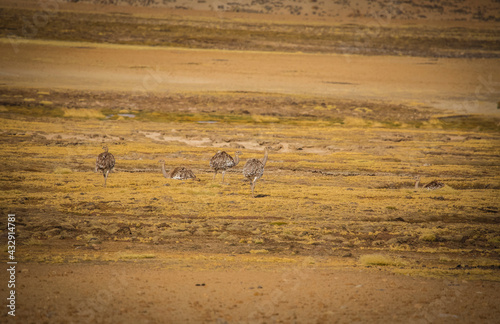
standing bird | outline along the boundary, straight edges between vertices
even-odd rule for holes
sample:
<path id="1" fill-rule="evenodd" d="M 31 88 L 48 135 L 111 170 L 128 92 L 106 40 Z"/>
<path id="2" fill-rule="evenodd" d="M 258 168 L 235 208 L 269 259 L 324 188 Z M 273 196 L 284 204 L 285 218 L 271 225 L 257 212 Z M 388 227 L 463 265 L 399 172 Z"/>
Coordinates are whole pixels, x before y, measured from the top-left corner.
<path id="1" fill-rule="evenodd" d="M 219 170 L 222 170 L 222 183 L 224 183 L 224 178 L 225 172 L 226 170 L 235 166 L 239 163 L 239 155 L 241 155 L 241 151 L 236 151 L 235 153 L 235 157 L 234 159 L 228 154 L 224 151 L 218 151 L 210 160 L 210 167 L 215 170 L 214 177 L 214 181 L 216 176 L 216 175 Z"/>
<path id="2" fill-rule="evenodd" d="M 431 190 L 436 190 L 444 187 L 445 186 L 444 183 L 440 182 L 436 180 L 434 180 L 429 183 L 423 186 L 424 189 Z M 419 188 L 420 176 L 416 176 L 415 178 L 416 182 L 415 185 L 415 189 L 417 189 Z"/>
<path id="3" fill-rule="evenodd" d="M 264 157 L 262 161 L 258 159 L 248 159 L 243 169 L 243 175 L 251 181 L 251 186 L 252 194 L 255 198 L 254 189 L 256 181 L 261 178 L 264 172 L 264 168 L 266 164 L 268 157 L 268 148 L 266 147 L 264 153 Z"/>
<path id="4" fill-rule="evenodd" d="M 111 172 L 115 165 L 115 160 L 114 156 L 110 153 L 108 152 L 108 148 L 105 144 L 102 148 L 105 152 L 100 153 L 97 158 L 96 161 L 96 165 L 95 172 L 103 171 L 104 181 L 104 187 L 106 187 L 106 182 L 109 172 Z"/>
<path id="5" fill-rule="evenodd" d="M 416 191 L 419 187 L 420 179 L 420 175 L 419 177 L 418 175 L 414 177 L 415 183 L 415 189 Z"/>
<path id="6" fill-rule="evenodd" d="M 195 175 L 191 170 L 184 167 L 178 167 L 174 168 L 168 175 L 165 169 L 165 161 L 162 159 L 158 161 L 161 165 L 162 169 L 162 172 L 165 178 L 169 178 L 179 180 L 196 179 Z"/>

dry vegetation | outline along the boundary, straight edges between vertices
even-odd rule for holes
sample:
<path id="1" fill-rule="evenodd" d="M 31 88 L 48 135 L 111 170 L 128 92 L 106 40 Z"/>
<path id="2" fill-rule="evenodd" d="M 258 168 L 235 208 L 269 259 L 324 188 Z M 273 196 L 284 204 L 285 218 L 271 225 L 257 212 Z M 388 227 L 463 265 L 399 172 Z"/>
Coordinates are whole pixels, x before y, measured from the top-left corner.
<path id="1" fill-rule="evenodd" d="M 424 24 L 409 24 L 402 26 L 389 24 L 390 20 L 372 19 L 370 24 L 342 23 L 275 22 L 262 19 L 220 19 L 220 17 L 201 17 L 172 14 L 154 17 L 135 15 L 125 15 L 119 12 L 97 13 L 88 13 L 65 11 L 59 11 L 49 16 L 46 23 L 40 23 L 43 28 L 39 28 L 30 23 L 28 17 L 35 17 L 40 10 L 16 8 L 5 8 L 0 10 L 0 36 L 86 42 L 176 47 L 237 50 L 254 50 L 317 53 L 359 54 L 366 55 L 404 55 L 426 57 L 499 58 L 498 26 L 493 24 L 486 27 L 428 26 Z"/>
<path id="2" fill-rule="evenodd" d="M 15 212 L 19 217 L 19 257 L 25 261 L 68 262 L 163 258 L 165 251 L 178 252 L 248 254 L 268 254 L 284 257 L 340 257 L 347 264 L 357 263 L 369 266 L 385 266 L 399 272 L 429 275 L 465 275 L 475 278 L 499 279 L 500 224 L 498 193 L 500 188 L 499 165 L 499 120 L 478 116 L 436 116 L 433 111 L 415 107 L 391 106 L 370 102 L 323 102 L 321 98 L 237 93 L 194 93 L 126 100 L 124 94 L 39 90 L 11 90 L 4 88 L 1 95 L 2 149 L 1 191 L 2 213 Z M 227 186 L 213 180 L 208 160 L 220 147 L 231 153 L 241 149 L 243 160 L 261 156 L 265 145 L 273 148 L 265 172 L 256 189 L 257 198 L 251 198 L 249 185 L 241 174 L 242 164 L 226 174 Z M 108 179 L 108 188 L 102 188 L 103 176 L 93 172 L 95 158 L 101 151 L 101 143 L 106 143 L 117 160 L 115 170 Z M 165 158 L 167 170 L 182 164 L 193 169 L 201 181 L 178 181 L 163 178 L 157 161 Z M 414 188 L 414 175 L 420 175 L 424 184 L 436 179 L 445 183 L 445 188 L 435 191 Z M 282 107 L 271 115 L 263 113 L 276 106 Z M 136 252 L 143 243 L 148 247 L 144 253 Z M 48 245 L 60 252 L 47 251 Z M 123 253 L 124 244 L 131 252 Z"/>

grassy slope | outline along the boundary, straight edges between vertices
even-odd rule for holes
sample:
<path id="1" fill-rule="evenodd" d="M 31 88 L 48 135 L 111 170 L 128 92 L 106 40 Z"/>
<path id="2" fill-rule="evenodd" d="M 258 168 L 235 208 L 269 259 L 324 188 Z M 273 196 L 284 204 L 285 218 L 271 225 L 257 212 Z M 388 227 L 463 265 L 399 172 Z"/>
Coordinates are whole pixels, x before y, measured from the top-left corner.
<path id="1" fill-rule="evenodd" d="M 201 17 L 182 17 L 172 14 L 164 18 L 123 15 L 116 13 L 103 14 L 60 11 L 45 16 L 47 20 L 39 23 L 37 27 L 30 22 L 30 18 L 40 14 L 35 10 L 5 8 L 0 10 L 0 36 L 101 43 L 132 44 L 140 45 L 241 50 L 254 50 L 319 53 L 363 54 L 374 55 L 405 55 L 429 57 L 497 57 L 500 49 L 498 26 L 493 24 L 488 28 L 462 27 L 442 27 L 413 24 L 398 26 L 374 23 L 370 25 L 347 24 L 299 23 L 292 24 L 283 22 L 255 21 Z"/>

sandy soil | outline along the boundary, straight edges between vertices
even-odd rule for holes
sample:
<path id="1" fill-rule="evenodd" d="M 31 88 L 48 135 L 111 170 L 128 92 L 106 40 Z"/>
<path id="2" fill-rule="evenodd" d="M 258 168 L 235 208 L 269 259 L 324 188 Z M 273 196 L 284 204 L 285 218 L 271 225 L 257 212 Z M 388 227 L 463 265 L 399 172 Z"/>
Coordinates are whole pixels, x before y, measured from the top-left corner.
<path id="1" fill-rule="evenodd" d="M 137 94 L 197 91 L 243 91 L 273 93 L 315 95 L 348 99 L 382 100 L 393 103 L 434 106 L 462 113 L 486 113 L 499 114 L 497 107 L 497 81 L 494 76 L 500 75 L 500 64 L 498 59 L 481 60 L 437 59 L 381 56 L 373 57 L 350 55 L 302 54 L 175 49 L 134 46 L 109 45 L 38 41 L 10 41 L 4 39 L 0 44 L 0 52 L 4 59 L 0 62 L 0 66 L 3 85 L 40 88 L 131 91 Z"/>
<path id="2" fill-rule="evenodd" d="M 464 280 L 451 280 L 416 278 L 393 275 L 377 270 L 338 267 L 325 267 L 305 260 L 296 264 L 279 264 L 263 261 L 258 263 L 229 256 L 224 260 L 216 261 L 191 259 L 189 253 L 163 262 L 152 261 L 70 265 L 45 265 L 23 264 L 17 278 L 22 283 L 19 292 L 17 323 L 90 323 L 327 323 L 381 322 L 434 323 L 495 323 L 500 313 L 498 302 L 500 283 L 469 282 Z M 13 323 L 10 317 L 5 323 Z"/>

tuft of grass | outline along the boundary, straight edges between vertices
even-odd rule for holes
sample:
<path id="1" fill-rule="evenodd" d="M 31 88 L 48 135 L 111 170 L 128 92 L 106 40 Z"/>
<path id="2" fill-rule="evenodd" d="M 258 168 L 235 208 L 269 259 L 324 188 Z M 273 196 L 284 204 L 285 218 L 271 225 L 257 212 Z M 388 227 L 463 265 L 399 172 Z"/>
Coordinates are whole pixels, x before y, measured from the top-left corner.
<path id="1" fill-rule="evenodd" d="M 285 225 L 289 224 L 287 222 L 279 221 L 274 221 L 276 222 L 271 222 L 270 225 L 279 226 Z"/>
<path id="2" fill-rule="evenodd" d="M 253 250 L 254 249 L 250 250 L 250 253 L 253 254 L 264 254 L 269 253 L 269 251 L 265 249 Z"/>
<path id="3" fill-rule="evenodd" d="M 71 174 L 72 172 L 72 170 L 68 168 L 60 167 L 56 167 L 54 170 L 54 174 Z"/>
<path id="4" fill-rule="evenodd" d="M 59 256 L 54 256 L 46 261 L 48 262 L 46 263 L 65 263 L 65 259 L 62 256 L 58 255 Z"/>
<path id="5" fill-rule="evenodd" d="M 496 237 L 492 237 L 488 239 L 488 242 L 492 244 L 500 246 L 500 236 L 494 236 Z"/>
<path id="6" fill-rule="evenodd" d="M 100 111 L 96 109 L 79 109 L 67 108 L 63 108 L 64 117 L 83 118 L 91 118 L 104 119 L 105 115 Z"/>
<path id="7" fill-rule="evenodd" d="M 128 259 L 151 259 L 157 257 L 153 254 L 127 254 L 119 257 L 119 259 L 123 259 L 127 260 Z"/>
<path id="8" fill-rule="evenodd" d="M 455 260 L 447 256 L 440 256 L 439 259 L 440 262 L 448 263 L 454 261 L 455 261 Z"/>
<path id="9" fill-rule="evenodd" d="M 420 240 L 428 242 L 435 242 L 437 239 L 436 235 L 433 233 L 424 233 L 426 234 L 422 234 L 419 238 Z"/>
<path id="10" fill-rule="evenodd" d="M 364 119 L 360 118 L 352 117 L 346 117 L 345 119 L 344 117 L 343 123 L 345 126 L 358 127 L 362 127 L 367 125 L 367 123 Z"/>
<path id="11" fill-rule="evenodd" d="M 362 265 L 367 266 L 393 266 L 400 265 L 400 262 L 397 261 L 391 258 L 381 254 L 365 254 L 367 255 L 362 255 L 359 259 L 359 261 Z"/>
<path id="12" fill-rule="evenodd" d="M 31 237 L 22 243 L 25 245 L 30 246 L 38 246 L 43 245 L 43 242 L 40 240 L 33 237 Z"/>

